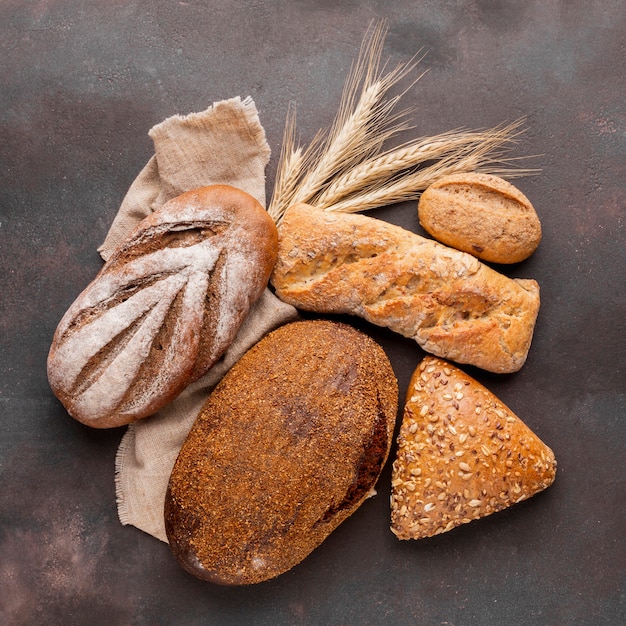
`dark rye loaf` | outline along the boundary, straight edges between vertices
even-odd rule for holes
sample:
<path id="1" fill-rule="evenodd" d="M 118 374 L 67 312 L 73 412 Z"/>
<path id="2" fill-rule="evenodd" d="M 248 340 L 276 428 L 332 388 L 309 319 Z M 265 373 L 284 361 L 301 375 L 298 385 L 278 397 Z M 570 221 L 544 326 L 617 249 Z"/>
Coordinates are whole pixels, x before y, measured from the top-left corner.
<path id="1" fill-rule="evenodd" d="M 150 415 L 173 399 L 189 384 L 204 374 L 221 356 L 230 344 L 253 303 L 259 298 L 265 287 L 276 258 L 277 234 L 275 225 L 262 206 L 249 194 L 229 186 L 214 185 L 187 192 L 171 200 L 142 221 L 129 237 L 113 254 L 96 277 L 71 306 L 56 329 L 48 359 L 48 378 L 53 391 L 73 418 L 90 426 L 101 428 L 120 426 Z"/>
<path id="2" fill-rule="evenodd" d="M 399 387 L 384 351 L 371 338 L 347 325 L 328 321 L 302 321 L 289 324 L 271 333 L 242 357 L 216 388 L 202 410 L 180 452 L 171 475 L 165 503 L 165 528 L 173 554 L 183 567 L 198 578 L 221 584 L 241 585 L 261 582 L 284 573 L 305 558 L 370 495 L 389 453 L 397 409 Z"/>

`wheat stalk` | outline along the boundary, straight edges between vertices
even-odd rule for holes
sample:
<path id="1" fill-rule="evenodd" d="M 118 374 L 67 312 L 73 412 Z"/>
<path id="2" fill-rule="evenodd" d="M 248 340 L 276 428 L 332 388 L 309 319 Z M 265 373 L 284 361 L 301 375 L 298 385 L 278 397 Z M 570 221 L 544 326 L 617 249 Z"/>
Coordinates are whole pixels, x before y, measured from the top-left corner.
<path id="1" fill-rule="evenodd" d="M 379 105 L 380 100 L 385 91 L 381 83 L 377 82 L 365 88 L 355 110 L 327 143 L 319 159 L 304 177 L 294 196 L 294 202 L 308 202 L 328 180 L 350 166 L 354 160 L 356 155 L 362 156 L 371 154 L 379 147 L 381 140 L 380 136 L 370 131 L 376 116 L 384 117 Z"/>
<path id="2" fill-rule="evenodd" d="M 324 209 L 339 212 L 359 212 L 395 203 L 417 199 L 423 190 L 443 176 L 464 172 L 484 172 L 508 178 L 530 174 L 535 170 L 514 168 L 516 159 L 506 159 L 498 149 L 501 145 L 502 139 L 499 135 L 494 136 L 487 134 L 484 139 L 478 146 L 462 147 L 451 152 L 434 163 L 417 170 L 396 177 L 379 184 L 365 186 L 358 192 L 343 198 Z"/>
<path id="3" fill-rule="evenodd" d="M 414 60 L 400 65 L 385 75 L 380 66 L 383 44 L 386 31 L 382 21 L 372 29 L 365 38 L 358 58 L 347 79 L 338 112 L 326 139 L 313 142 L 315 146 L 307 148 L 308 168 L 303 168 L 301 161 L 299 170 L 293 165 L 298 161 L 294 157 L 297 150 L 289 137 L 279 165 L 280 187 L 275 189 L 271 207 L 272 213 L 280 219 L 285 207 L 298 202 L 309 202 L 329 180 L 379 151 L 383 143 L 395 134 L 407 128 L 403 120 L 407 112 L 391 115 L 401 95 L 386 99 L 386 95 L 390 88 L 413 69 L 418 62 Z M 282 179 L 299 180 L 298 184 L 286 189 Z M 360 97 L 356 97 L 360 87 Z"/>
<path id="4" fill-rule="evenodd" d="M 342 176 L 335 179 L 315 197 L 311 204 L 319 208 L 337 210 L 336 206 L 349 197 L 366 190 L 374 191 L 382 198 L 384 194 L 382 188 L 389 185 L 389 197 L 398 197 L 404 200 L 411 200 L 438 176 L 453 172 L 477 170 L 495 172 L 509 176 L 526 174 L 531 171 L 505 167 L 505 161 L 499 157 L 507 144 L 511 143 L 519 133 L 524 120 L 520 119 L 507 126 L 481 131 L 448 132 L 433 137 L 418 139 L 404 146 L 391 150 L 357 165 Z M 416 173 L 412 170 L 423 164 L 435 160 L 440 161 Z M 497 168 L 498 160 L 503 163 Z M 513 164 L 510 158 L 506 163 Z"/>
<path id="5" fill-rule="evenodd" d="M 389 151 L 360 163 L 346 172 L 342 176 L 336 177 L 315 197 L 311 203 L 320 208 L 327 208 L 347 196 L 359 191 L 365 187 L 389 179 L 400 171 L 415 167 L 421 163 L 443 157 L 456 148 L 467 146 L 470 141 L 475 141 L 480 136 L 476 133 L 450 133 L 436 137 L 423 138 L 403 147 Z"/>
<path id="6" fill-rule="evenodd" d="M 327 135 L 319 133 L 305 150 L 295 144 L 295 114 L 288 114 L 274 192 L 268 211 L 278 225 L 289 205 L 307 203 L 327 210 L 356 212 L 417 198 L 426 187 L 443 175 L 457 172 L 480 171 L 511 178 L 534 172 L 514 166 L 516 159 L 503 158 L 504 152 L 519 133 L 523 120 L 488 130 L 476 131 L 452 131 L 431 137 L 419 138 L 392 149 L 381 152 L 383 145 L 395 135 L 408 129 L 406 119 L 410 111 L 394 113 L 394 109 L 403 94 L 387 97 L 388 91 L 417 66 L 420 60 L 416 57 L 386 73 L 381 64 L 382 49 L 386 31 L 385 22 L 380 22 L 368 30 L 357 59 L 347 78 L 337 115 Z"/>
<path id="7" fill-rule="evenodd" d="M 290 108 L 287 115 L 279 163 L 271 201 L 268 208 L 269 215 L 277 222 L 290 204 L 302 172 L 304 159 L 303 148 L 295 146 L 295 135 L 296 121 L 295 110 Z"/>

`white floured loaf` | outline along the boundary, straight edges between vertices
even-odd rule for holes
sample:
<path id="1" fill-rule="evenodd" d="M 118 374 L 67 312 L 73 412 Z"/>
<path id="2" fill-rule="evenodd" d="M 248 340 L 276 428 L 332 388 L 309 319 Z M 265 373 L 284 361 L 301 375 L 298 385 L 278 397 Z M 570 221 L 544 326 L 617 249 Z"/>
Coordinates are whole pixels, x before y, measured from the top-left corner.
<path id="1" fill-rule="evenodd" d="M 277 234 L 275 225 L 262 206 L 249 194 L 229 186 L 214 185 L 187 192 L 171 200 L 142 221 L 126 241 L 119 246 L 93 281 L 73 303 L 57 327 L 48 358 L 48 378 L 53 391 L 71 415 L 80 422 L 99 428 L 120 426 L 150 415 L 178 395 L 187 385 L 201 376 L 219 359 L 231 342 L 253 303 L 264 290 L 276 258 Z"/>

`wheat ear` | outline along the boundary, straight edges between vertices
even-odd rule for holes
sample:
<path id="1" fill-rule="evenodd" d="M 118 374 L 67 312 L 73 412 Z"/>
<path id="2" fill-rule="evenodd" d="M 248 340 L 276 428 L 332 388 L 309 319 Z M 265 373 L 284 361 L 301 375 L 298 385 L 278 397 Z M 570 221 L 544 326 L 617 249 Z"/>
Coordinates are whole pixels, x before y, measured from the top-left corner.
<path id="1" fill-rule="evenodd" d="M 372 190 L 382 197 L 384 185 L 391 185 L 396 190 L 403 189 L 402 196 L 412 200 L 411 184 L 416 185 L 414 193 L 424 189 L 422 181 L 430 180 L 429 172 L 442 175 L 445 171 L 452 173 L 456 158 L 458 171 L 469 171 L 472 167 L 486 170 L 488 165 L 492 164 L 491 173 L 495 173 L 497 160 L 503 161 L 497 172 L 510 176 L 530 173 L 531 170 L 523 170 L 505 166 L 505 161 L 512 166 L 512 160 L 505 160 L 499 157 L 521 132 L 523 118 L 508 125 L 489 130 L 471 131 L 452 131 L 432 137 L 422 138 L 391 150 L 357 165 L 343 175 L 330 182 L 327 187 L 318 194 L 311 203 L 317 207 L 325 209 L 332 207 L 347 198 L 368 189 Z M 439 164 L 435 164 L 416 173 L 409 171 L 423 164 L 435 160 L 442 160 Z M 390 192 L 390 196 L 396 195 Z"/>
<path id="2" fill-rule="evenodd" d="M 449 153 L 456 148 L 467 146 L 471 141 L 475 141 L 480 136 L 476 133 L 445 133 L 447 134 L 429 138 L 423 138 L 397 149 L 391 150 L 357 165 L 342 175 L 333 179 L 312 201 L 315 206 L 321 208 L 326 208 L 348 196 L 363 189 L 369 185 L 379 183 L 390 178 L 399 172 L 416 166 L 424 162 L 440 158 Z"/>
<path id="3" fill-rule="evenodd" d="M 303 165 L 303 151 L 300 146 L 296 147 L 295 142 L 296 117 L 294 108 L 289 108 L 287 115 L 278 168 L 272 196 L 268 209 L 269 215 L 277 222 L 290 204 L 296 187 L 301 176 Z"/>
<path id="4" fill-rule="evenodd" d="M 392 110 L 398 102 L 400 95 L 388 99 L 384 98 L 390 88 L 414 68 L 416 61 L 399 65 L 388 73 L 382 73 L 380 62 L 385 34 L 384 24 L 380 23 L 366 37 L 358 58 L 346 82 L 339 110 L 327 138 L 320 147 L 316 160 L 306 172 L 292 198 L 292 202 L 309 202 L 329 180 L 345 171 L 363 159 L 371 156 L 379 150 L 383 142 L 406 127 L 402 120 L 406 113 L 391 116 Z M 361 84 L 360 97 L 355 98 Z"/>
<path id="5" fill-rule="evenodd" d="M 463 146 L 450 152 L 442 158 L 427 166 L 380 183 L 363 186 L 359 192 L 346 196 L 334 204 L 324 207 L 328 211 L 347 212 L 359 212 L 395 203 L 418 199 L 423 190 L 440 178 L 449 174 L 474 171 L 483 172 L 510 178 L 535 172 L 537 171 L 515 167 L 517 159 L 509 159 L 502 156 L 505 149 L 506 137 L 499 129 L 491 133 L 485 132 L 483 140 L 476 145 Z"/>

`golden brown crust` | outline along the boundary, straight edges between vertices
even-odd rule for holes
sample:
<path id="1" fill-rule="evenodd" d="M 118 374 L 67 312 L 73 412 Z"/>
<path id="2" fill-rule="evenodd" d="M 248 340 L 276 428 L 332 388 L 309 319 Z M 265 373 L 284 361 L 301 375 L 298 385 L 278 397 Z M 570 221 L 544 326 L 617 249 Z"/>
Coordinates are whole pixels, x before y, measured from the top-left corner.
<path id="1" fill-rule="evenodd" d="M 328 321 L 303 321 L 289 324 L 273 332 L 245 354 L 220 383 L 203 408 L 181 450 L 170 478 L 165 508 L 166 533 L 174 555 L 184 568 L 199 578 L 222 584 L 252 584 L 277 576 L 300 562 L 364 501 L 376 481 L 388 455 L 397 411 L 397 382 L 383 350 L 370 338 L 349 326 Z"/>
<path id="2" fill-rule="evenodd" d="M 504 264 L 517 263 L 529 257 L 537 248 L 541 240 L 541 224 L 533 206 L 523 193 L 512 184 L 497 176 L 471 172 L 444 176 L 424 191 L 418 204 L 418 214 L 420 223 L 427 232 L 442 243 L 475 256 L 484 261 Z"/>
<path id="3" fill-rule="evenodd" d="M 350 313 L 414 339 L 428 352 L 462 363 L 467 363 L 498 373 L 518 371 L 526 360 L 539 307 L 539 287 L 534 280 L 510 279 L 481 263 L 473 257 L 377 219 L 361 215 L 331 213 L 305 205 L 297 205 L 287 209 L 280 227 L 278 260 L 272 278 L 277 295 L 285 301 L 299 308 L 320 313 Z"/>
<path id="4" fill-rule="evenodd" d="M 534 495 L 552 484 L 556 471 L 556 461 L 553 453 L 517 416 L 482 385 L 449 363 L 434 357 L 426 357 L 416 369 L 409 385 L 392 473 L 391 529 L 399 539 L 418 539 L 448 531 L 457 526 L 499 511 Z"/>
<path id="5" fill-rule="evenodd" d="M 228 347 L 252 304 L 265 288 L 276 257 L 277 233 L 275 225 L 263 207 L 249 194 L 229 186 L 215 185 L 188 192 L 171 200 L 142 221 L 126 241 L 119 246 L 93 281 L 69 308 L 56 329 L 48 359 L 48 377 L 53 391 L 75 419 L 94 427 L 105 428 L 123 425 L 152 414 L 180 393 L 183 388 L 206 372 Z"/>

